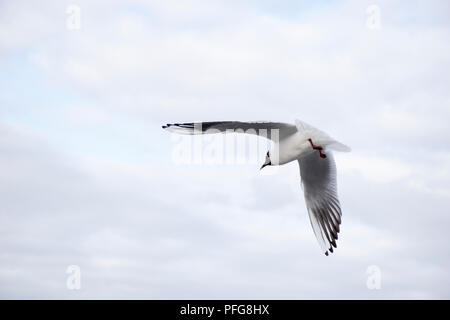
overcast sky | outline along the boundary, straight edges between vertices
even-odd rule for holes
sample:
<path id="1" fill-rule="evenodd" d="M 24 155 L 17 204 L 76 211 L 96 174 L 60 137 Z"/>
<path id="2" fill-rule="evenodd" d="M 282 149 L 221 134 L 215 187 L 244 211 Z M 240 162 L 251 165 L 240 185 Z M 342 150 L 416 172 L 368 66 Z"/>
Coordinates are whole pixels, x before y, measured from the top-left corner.
<path id="1" fill-rule="evenodd" d="M 450 41 L 449 1 L 142 1 L 0 1 L 0 298 L 42 298 L 259 299 L 339 299 L 450 298 L 449 251 L 450 202 Z M 327 257 L 322 253 L 312 231 L 300 186 L 297 162 L 260 172 L 260 161 L 223 164 L 177 163 L 173 152 L 179 141 L 160 128 L 164 123 L 210 120 L 275 120 L 291 122 L 298 118 L 318 127 L 354 149 L 350 154 L 335 154 L 338 171 L 338 191 L 344 213 L 336 252 Z M 81 289 L 71 291 L 67 286 L 69 265 L 81 268 Z M 370 289 L 366 284 L 374 269 L 379 271 L 381 289 Z"/>

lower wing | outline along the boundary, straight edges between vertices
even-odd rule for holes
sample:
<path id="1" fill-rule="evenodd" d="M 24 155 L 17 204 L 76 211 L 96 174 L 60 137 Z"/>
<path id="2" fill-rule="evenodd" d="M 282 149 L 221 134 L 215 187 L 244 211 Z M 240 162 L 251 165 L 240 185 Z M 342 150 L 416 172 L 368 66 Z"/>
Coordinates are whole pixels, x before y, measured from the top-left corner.
<path id="1" fill-rule="evenodd" d="M 329 151 L 326 158 L 321 158 L 317 152 L 311 153 L 298 159 L 302 184 L 304 191 L 304 195 L 307 208 L 313 230 L 321 248 L 326 255 L 337 247 L 336 242 L 340 228 L 342 214 L 337 194 L 336 169 L 335 163 L 331 152 Z"/>

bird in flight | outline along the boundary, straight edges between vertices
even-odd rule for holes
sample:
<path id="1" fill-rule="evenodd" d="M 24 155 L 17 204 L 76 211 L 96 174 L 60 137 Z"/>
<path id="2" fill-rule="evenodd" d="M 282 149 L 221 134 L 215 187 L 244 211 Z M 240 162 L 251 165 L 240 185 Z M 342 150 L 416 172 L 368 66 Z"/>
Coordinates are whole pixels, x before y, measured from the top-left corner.
<path id="1" fill-rule="evenodd" d="M 186 134 L 207 134 L 223 132 L 238 132 L 258 135 L 271 140 L 272 144 L 266 155 L 265 161 L 261 167 L 281 165 L 297 160 L 300 168 L 301 184 L 303 188 L 306 205 L 312 227 L 315 235 L 323 252 L 327 255 L 337 247 L 336 242 L 340 228 L 342 214 L 337 192 L 336 167 L 332 153 L 332 150 L 336 151 L 349 152 L 350 148 L 334 139 L 324 132 L 300 120 L 296 120 L 294 124 L 275 122 L 248 122 L 226 121 L 168 124 L 161 127 L 173 133 Z"/>

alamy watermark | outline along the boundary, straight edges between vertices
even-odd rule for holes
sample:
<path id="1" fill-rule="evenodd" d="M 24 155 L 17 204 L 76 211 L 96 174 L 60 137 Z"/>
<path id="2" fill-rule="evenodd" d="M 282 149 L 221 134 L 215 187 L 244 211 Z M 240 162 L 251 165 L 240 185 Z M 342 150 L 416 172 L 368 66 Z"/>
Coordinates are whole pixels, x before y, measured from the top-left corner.
<path id="1" fill-rule="evenodd" d="M 177 134 L 176 130 L 172 133 L 171 139 L 173 143 L 172 152 L 172 163 L 180 165 L 252 165 L 261 166 L 264 162 L 268 151 L 270 151 L 270 157 L 273 163 L 278 163 L 278 150 L 274 148 L 278 147 L 279 133 L 279 129 L 256 129 L 252 128 L 246 129 L 225 129 L 227 130 L 210 129 L 202 131 L 201 127 L 196 127 L 194 133 L 198 134 Z"/>
<path id="2" fill-rule="evenodd" d="M 381 29 L 381 10 L 379 6 L 374 4 L 367 6 L 366 11 L 367 16 L 366 23 L 366 27 L 371 30 L 377 30 Z"/>

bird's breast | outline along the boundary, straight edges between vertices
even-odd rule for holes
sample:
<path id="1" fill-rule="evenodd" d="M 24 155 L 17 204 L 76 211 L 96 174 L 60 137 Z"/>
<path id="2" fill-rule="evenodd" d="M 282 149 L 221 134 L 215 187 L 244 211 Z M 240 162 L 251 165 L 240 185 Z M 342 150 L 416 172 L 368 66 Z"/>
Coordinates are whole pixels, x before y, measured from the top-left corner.
<path id="1" fill-rule="evenodd" d="M 281 165 L 298 159 L 299 157 L 310 149 L 311 149 L 309 143 L 305 137 L 301 133 L 297 133 L 284 139 L 279 142 L 274 144 L 272 150 L 270 154 L 272 164 L 277 165 Z"/>

